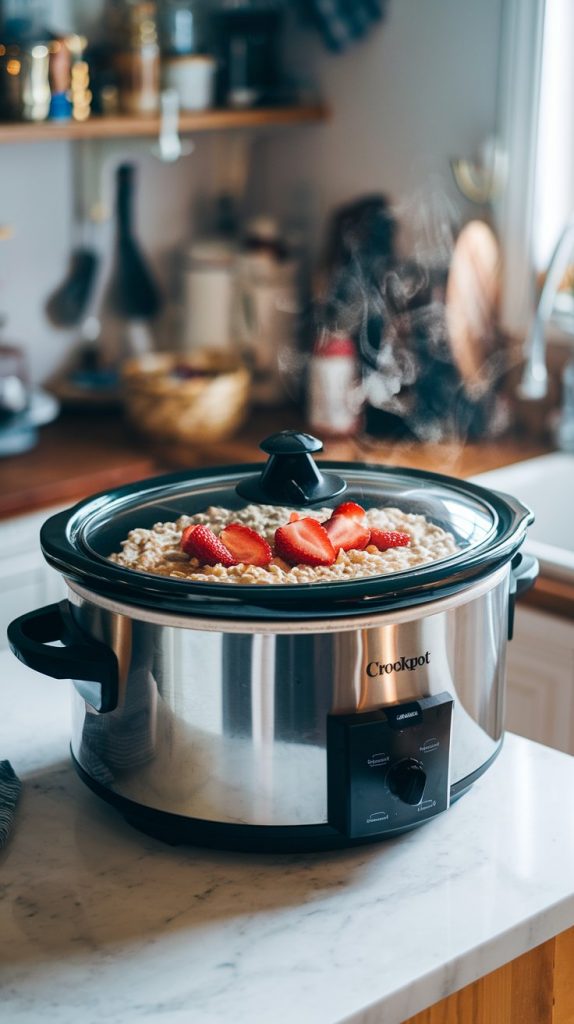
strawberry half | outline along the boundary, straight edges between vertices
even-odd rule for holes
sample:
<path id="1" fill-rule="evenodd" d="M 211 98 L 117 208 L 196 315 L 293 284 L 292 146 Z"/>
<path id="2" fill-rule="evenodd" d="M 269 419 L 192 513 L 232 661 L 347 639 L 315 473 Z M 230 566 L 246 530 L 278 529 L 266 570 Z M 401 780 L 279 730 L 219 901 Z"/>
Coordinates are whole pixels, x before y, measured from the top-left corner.
<path id="1" fill-rule="evenodd" d="M 180 546 L 183 551 L 187 552 L 187 546 L 192 533 L 194 532 L 197 527 L 196 525 L 191 525 L 184 529 L 182 533 L 180 542 Z"/>
<path id="2" fill-rule="evenodd" d="M 210 528 L 201 524 L 186 528 L 183 532 L 181 540 L 181 547 L 189 555 L 196 558 L 204 565 L 212 565 L 221 564 L 226 567 L 236 564 L 236 560 L 224 544 Z"/>
<path id="3" fill-rule="evenodd" d="M 273 556 L 272 550 L 267 540 L 250 527 L 239 523 L 232 523 L 221 532 L 220 539 L 231 554 L 236 562 L 263 567 L 269 564 Z"/>
<path id="4" fill-rule="evenodd" d="M 361 521 L 365 520 L 366 513 L 364 508 L 355 502 L 347 501 L 337 506 L 332 513 L 332 518 L 336 516 L 342 516 Z"/>
<path id="5" fill-rule="evenodd" d="M 370 542 L 378 548 L 384 550 L 391 548 L 407 546 L 410 545 L 410 536 L 406 533 L 398 531 L 391 531 L 385 530 L 375 527 L 371 528 L 371 535 Z"/>
<path id="6" fill-rule="evenodd" d="M 313 566 L 334 564 L 336 553 L 326 530 L 319 522 L 312 518 L 307 517 L 296 520 L 278 528 L 275 533 L 275 545 L 277 554 L 287 562 L 293 565 L 302 564 Z"/>
<path id="7" fill-rule="evenodd" d="M 357 518 L 353 518 L 345 514 L 334 514 L 324 525 L 333 546 L 338 553 L 341 548 L 346 551 L 353 549 L 360 550 L 365 548 L 369 542 L 371 534 L 369 527 Z"/>

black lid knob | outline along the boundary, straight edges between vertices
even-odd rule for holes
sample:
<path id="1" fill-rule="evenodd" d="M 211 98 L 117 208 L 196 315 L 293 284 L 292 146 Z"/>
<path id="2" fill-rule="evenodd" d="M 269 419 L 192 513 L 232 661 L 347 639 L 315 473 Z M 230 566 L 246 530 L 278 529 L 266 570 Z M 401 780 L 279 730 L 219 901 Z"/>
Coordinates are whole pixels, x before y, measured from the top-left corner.
<path id="1" fill-rule="evenodd" d="M 259 447 L 270 456 L 260 475 L 250 476 L 236 486 L 237 493 L 249 500 L 268 504 L 304 506 L 331 499 L 346 490 L 347 484 L 341 477 L 320 471 L 311 454 L 322 450 L 323 443 L 309 434 L 290 430 L 285 430 L 266 438 Z"/>
<path id="2" fill-rule="evenodd" d="M 294 455 L 304 453 L 309 453 L 318 452 L 323 449 L 323 445 L 321 441 L 309 434 L 301 432 L 288 430 L 284 430 L 275 434 L 271 435 L 260 444 L 260 449 L 270 455 Z"/>

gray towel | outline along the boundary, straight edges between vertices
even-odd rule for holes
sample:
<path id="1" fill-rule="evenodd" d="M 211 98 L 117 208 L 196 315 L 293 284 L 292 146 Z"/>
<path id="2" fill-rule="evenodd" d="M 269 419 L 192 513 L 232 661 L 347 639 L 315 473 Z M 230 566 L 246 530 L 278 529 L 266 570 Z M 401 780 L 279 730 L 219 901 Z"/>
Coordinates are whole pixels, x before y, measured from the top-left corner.
<path id="1" fill-rule="evenodd" d="M 0 849 L 5 845 L 9 837 L 14 822 L 15 810 L 21 788 L 21 783 L 8 760 L 0 761 Z"/>

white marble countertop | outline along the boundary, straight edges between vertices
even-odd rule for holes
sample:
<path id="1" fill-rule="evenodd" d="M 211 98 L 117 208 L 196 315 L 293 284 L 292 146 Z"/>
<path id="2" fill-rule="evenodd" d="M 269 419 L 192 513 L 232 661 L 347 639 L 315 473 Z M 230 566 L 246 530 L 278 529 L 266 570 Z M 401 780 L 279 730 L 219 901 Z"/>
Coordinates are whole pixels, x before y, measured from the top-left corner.
<path id="1" fill-rule="evenodd" d="M 187 848 L 169 848 L 136 832 L 78 781 L 68 759 L 68 684 L 51 681 L 23 668 L 8 652 L 0 654 L 0 757 L 9 758 L 25 783 L 15 831 L 0 859 L 0 1019 L 11 1024 L 102 1024 L 269 1024 L 396 1023 L 574 924 L 574 759 L 509 735 L 500 758 L 467 795 L 431 823 L 398 839 L 345 852 L 299 856 L 240 855 Z"/>

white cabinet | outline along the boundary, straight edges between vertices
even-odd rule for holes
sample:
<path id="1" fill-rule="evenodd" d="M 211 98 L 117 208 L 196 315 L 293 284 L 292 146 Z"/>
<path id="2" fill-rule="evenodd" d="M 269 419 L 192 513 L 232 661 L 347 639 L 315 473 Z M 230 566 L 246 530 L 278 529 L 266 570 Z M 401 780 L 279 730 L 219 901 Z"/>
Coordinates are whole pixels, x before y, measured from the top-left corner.
<path id="1" fill-rule="evenodd" d="M 574 755 L 574 622 L 519 606 L 516 611 L 514 638 L 508 648 L 507 702 L 506 727 L 512 731 L 544 744 Z"/>
<path id="2" fill-rule="evenodd" d="M 39 540 L 39 533 L 42 523 L 58 509 L 49 509 L 41 512 L 0 521 L 0 650 L 7 647 L 6 629 L 10 621 L 21 614 L 65 597 L 65 585 L 59 573 L 49 567 L 42 556 Z"/>

